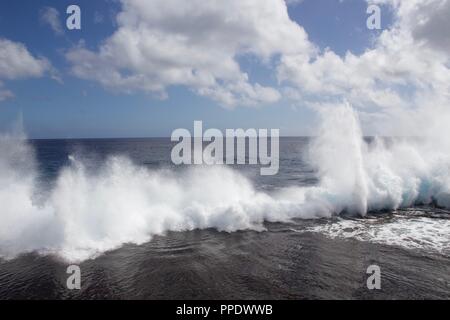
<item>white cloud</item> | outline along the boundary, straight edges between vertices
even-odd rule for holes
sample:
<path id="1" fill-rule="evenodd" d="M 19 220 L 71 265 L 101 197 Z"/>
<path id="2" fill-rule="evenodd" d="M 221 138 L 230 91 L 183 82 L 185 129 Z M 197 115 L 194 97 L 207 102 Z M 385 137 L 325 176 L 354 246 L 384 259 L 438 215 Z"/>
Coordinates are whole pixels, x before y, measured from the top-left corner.
<path id="1" fill-rule="evenodd" d="M 80 78 L 93 80 L 114 91 L 130 92 L 143 91 L 165 97 L 168 86 L 182 85 L 203 96 L 209 97 L 228 107 L 240 105 L 257 105 L 276 101 L 283 97 L 299 103 L 313 106 L 319 103 L 340 102 L 344 99 L 352 103 L 360 112 L 364 121 L 374 127 L 377 122 L 384 131 L 388 126 L 386 119 L 391 119 L 391 127 L 399 126 L 395 121 L 400 118 L 419 119 L 418 114 L 422 114 L 434 104 L 449 104 L 450 64 L 448 37 L 450 0 L 366 0 L 368 2 L 390 7 L 395 16 L 393 26 L 379 35 L 372 47 L 359 55 L 349 52 L 343 57 L 328 49 L 321 52 L 310 42 L 304 29 L 289 18 L 285 0 L 247 0 L 211 1 L 193 0 L 188 3 L 183 0 L 122 0 L 123 7 L 117 18 L 118 29 L 95 50 L 88 49 L 82 44 L 68 51 L 65 56 L 71 62 L 73 73 Z M 273 69 L 280 84 L 275 88 L 256 83 L 243 71 L 239 61 L 248 55 Z"/>
<path id="2" fill-rule="evenodd" d="M 23 44 L 11 41 L 7 39 L 0 38 L 0 80 L 16 80 L 21 79 L 41 77 L 48 73 L 54 78 L 58 78 L 57 72 L 53 68 L 47 59 L 39 57 L 34 57 Z M 2 88 L 4 83 L 0 82 L 0 102 L 14 96 L 12 92 Z"/>
<path id="3" fill-rule="evenodd" d="M 118 30 L 102 44 L 97 51 L 91 51 L 81 46 L 74 48 L 67 53 L 67 58 L 73 65 L 73 73 L 80 78 L 96 80 L 107 88 L 128 92 L 139 90 L 165 96 L 167 87 L 173 85 L 185 85 L 198 94 L 210 97 L 229 107 L 240 105 L 254 105 L 273 102 L 280 98 L 280 94 L 276 89 L 253 83 L 239 65 L 238 58 L 248 55 L 254 56 L 267 65 L 276 54 L 289 54 L 308 55 L 315 49 L 309 42 L 303 29 L 289 18 L 284 0 L 243 0 L 211 1 L 195 0 L 187 2 L 183 0 L 155 0 L 150 2 L 143 0 L 122 0 L 123 9 L 117 18 Z"/>
<path id="4" fill-rule="evenodd" d="M 405 20 L 408 19 L 407 23 L 409 24 L 414 38 L 418 41 L 423 41 L 425 45 L 429 45 L 441 50 L 448 52 L 450 51 L 450 38 L 449 34 L 450 26 L 450 1 L 425 1 L 422 3 L 418 3 L 418 9 L 411 10 L 414 14 L 406 14 Z"/>
<path id="5" fill-rule="evenodd" d="M 0 38 L 0 79 L 11 80 L 26 78 L 43 76 L 45 72 L 51 69 L 51 66 L 47 59 L 33 57 L 23 44 Z"/>
<path id="6" fill-rule="evenodd" d="M 447 16 L 450 0 L 410 0 L 406 1 L 396 0 L 370 0 L 371 3 L 390 5 L 396 14 L 394 26 L 390 29 L 382 32 L 372 48 L 368 49 L 360 56 L 348 52 L 343 58 L 328 50 L 322 53 L 309 57 L 294 54 L 282 56 L 278 71 L 279 80 L 298 89 L 297 95 L 304 102 L 310 99 L 312 103 L 319 101 L 339 101 L 345 98 L 363 113 L 367 123 L 373 126 L 371 122 L 381 119 L 390 119 L 390 129 L 385 121 L 379 122 L 383 130 L 398 128 L 400 119 L 413 118 L 415 114 L 426 112 L 436 113 L 438 110 L 432 110 L 432 102 L 449 105 L 448 95 L 450 91 L 450 58 L 449 51 L 445 49 L 448 44 L 448 29 L 444 23 L 439 26 L 431 21 L 440 21 L 442 16 Z M 409 121 L 412 128 L 418 123 Z"/>
<path id="7" fill-rule="evenodd" d="M 62 35 L 64 32 L 60 19 L 60 15 L 57 9 L 56 9 L 52 7 L 44 7 L 40 12 L 40 21 L 43 23 L 48 25 L 53 31 L 56 35 Z"/>

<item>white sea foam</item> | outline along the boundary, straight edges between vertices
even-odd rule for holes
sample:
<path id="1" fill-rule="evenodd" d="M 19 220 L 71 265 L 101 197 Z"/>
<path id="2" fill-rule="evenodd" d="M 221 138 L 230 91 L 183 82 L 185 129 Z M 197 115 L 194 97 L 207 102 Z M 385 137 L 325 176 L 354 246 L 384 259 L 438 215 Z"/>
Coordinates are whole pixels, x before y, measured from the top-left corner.
<path id="1" fill-rule="evenodd" d="M 235 171 L 224 166 L 198 167 L 175 173 L 166 170 L 154 171 L 135 165 L 126 158 L 110 157 L 97 172 L 88 171 L 76 154 L 71 156 L 71 164 L 62 169 L 52 190 L 46 190 L 44 199 L 40 196 L 43 192 L 36 187 L 36 172 L 32 148 L 27 145 L 23 136 L 0 136 L 0 255 L 8 258 L 24 252 L 37 251 L 43 253 L 53 253 L 72 261 L 83 260 L 128 243 L 142 243 L 163 232 L 188 230 L 210 227 L 229 232 L 245 229 L 264 230 L 263 221 L 287 221 L 293 218 L 329 217 L 344 211 L 361 215 L 373 210 L 407 207 L 418 201 L 428 204 L 434 198 L 440 206 L 450 207 L 449 150 L 436 148 L 429 140 L 419 141 L 398 140 L 388 146 L 381 138 L 368 146 L 363 140 L 357 116 L 347 104 L 323 113 L 323 124 L 309 154 L 311 163 L 317 167 L 320 182 L 317 186 L 285 188 L 271 194 L 257 191 L 250 181 Z"/>
<path id="2" fill-rule="evenodd" d="M 410 249 L 420 249 L 450 255 L 450 220 L 424 217 L 409 217 L 403 216 L 397 217 L 391 221 L 384 221 L 381 223 L 374 219 L 342 220 L 312 227 L 301 232 L 308 231 L 321 233 L 331 238 L 353 239 L 403 247 Z"/>

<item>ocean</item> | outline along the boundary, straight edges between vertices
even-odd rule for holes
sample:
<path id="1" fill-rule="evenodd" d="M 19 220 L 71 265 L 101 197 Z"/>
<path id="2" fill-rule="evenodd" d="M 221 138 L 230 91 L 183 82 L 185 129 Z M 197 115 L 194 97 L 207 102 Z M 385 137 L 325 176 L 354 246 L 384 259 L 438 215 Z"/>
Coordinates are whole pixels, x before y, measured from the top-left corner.
<path id="1" fill-rule="evenodd" d="M 169 158 L 174 144 L 165 138 L 133 139 L 30 140 L 26 149 L 11 153 L 17 147 L 2 148 L 12 157 L 0 163 L 0 169 L 14 167 L 3 174 L 3 182 L 14 180 L 14 184 L 2 184 L 1 199 L 12 202 L 0 207 L 4 229 L 0 228 L 0 299 L 450 299 L 450 213 L 445 207 L 421 203 L 394 209 L 388 206 L 372 209 L 363 217 L 341 210 L 338 214 L 326 212 L 325 205 L 311 207 L 305 200 L 300 204 L 293 203 L 292 197 L 309 197 L 296 192 L 304 189 L 313 190 L 321 184 L 318 170 L 305 155 L 311 143 L 310 138 L 281 138 L 279 174 L 272 176 L 260 176 L 260 165 L 232 165 L 221 168 L 174 166 Z M 81 290 L 68 290 L 66 269 L 69 264 L 78 264 L 81 270 Z M 367 289 L 367 267 L 378 265 L 381 271 L 381 290 Z M 27 192 L 32 198 L 31 204 L 27 204 Z M 27 183 L 28 173 L 34 177 Z M 18 212 L 12 218 L 8 212 Z"/>

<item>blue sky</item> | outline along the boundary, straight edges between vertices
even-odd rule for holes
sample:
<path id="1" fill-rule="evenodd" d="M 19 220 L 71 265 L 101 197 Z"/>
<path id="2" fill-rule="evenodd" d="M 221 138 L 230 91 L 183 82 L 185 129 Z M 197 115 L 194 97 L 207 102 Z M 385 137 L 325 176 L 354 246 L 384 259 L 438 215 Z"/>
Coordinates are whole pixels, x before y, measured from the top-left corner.
<path id="1" fill-rule="evenodd" d="M 205 127 L 226 128 L 280 128 L 282 135 L 308 135 L 315 120 L 314 112 L 299 102 L 294 102 L 283 95 L 276 101 L 259 106 L 226 108 L 210 97 L 197 94 L 186 85 L 171 85 L 166 87 L 167 99 L 160 99 L 151 93 L 138 90 L 125 93 L 106 87 L 94 80 L 80 78 L 73 74 L 65 53 L 83 41 L 85 48 L 94 51 L 117 30 L 116 15 L 123 9 L 119 1 L 72 1 L 13 0 L 0 2 L 0 38 L 23 44 L 34 57 L 46 57 L 62 81 L 57 81 L 47 74 L 41 77 L 9 80 L 2 80 L 3 86 L 13 93 L 14 97 L 0 102 L 0 130 L 6 130 L 21 113 L 28 136 L 35 138 L 133 137 L 169 136 L 174 129 L 182 127 L 191 129 L 194 120 L 203 120 Z M 366 2 L 361 0 L 306 0 L 288 7 L 289 18 L 304 28 L 311 42 L 323 51 L 327 47 L 342 58 L 348 50 L 358 56 L 367 48 L 372 48 L 374 39 L 380 31 L 367 30 L 366 25 Z M 242 71 L 248 74 L 250 82 L 279 89 L 280 85 L 273 69 L 276 62 L 267 64 L 250 55 L 236 58 Z M 64 35 L 58 35 L 39 17 L 44 7 L 52 7 L 59 11 L 61 23 L 65 29 L 66 9 L 69 4 L 79 4 L 82 14 L 82 30 L 64 30 Z M 384 28 L 391 24 L 392 18 L 389 10 L 383 10 L 382 24 Z"/>

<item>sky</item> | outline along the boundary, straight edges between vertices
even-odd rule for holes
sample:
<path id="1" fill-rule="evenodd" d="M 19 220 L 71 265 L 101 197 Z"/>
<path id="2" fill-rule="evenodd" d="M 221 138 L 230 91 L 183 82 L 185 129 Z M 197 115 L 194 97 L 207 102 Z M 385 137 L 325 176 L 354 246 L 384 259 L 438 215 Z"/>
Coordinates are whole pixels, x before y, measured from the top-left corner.
<path id="1" fill-rule="evenodd" d="M 217 1 L 191 0 L 79 0 L 75 1 L 9 0 L 0 2 L 0 131 L 6 131 L 20 117 L 30 138 L 168 137 L 176 128 L 192 129 L 194 120 L 202 120 L 206 128 L 278 128 L 283 136 L 314 134 L 320 112 L 344 101 L 351 103 L 360 115 L 366 134 L 388 134 L 398 129 L 399 118 L 412 120 L 400 122 L 405 129 L 430 111 L 424 103 L 447 105 L 449 94 L 449 16 L 450 1 L 446 0 L 276 0 L 237 0 Z M 69 30 L 66 26 L 66 9 L 73 3 L 81 8 L 81 30 Z M 376 4 L 381 10 L 381 30 L 369 30 L 366 25 L 368 5 Z"/>

